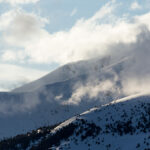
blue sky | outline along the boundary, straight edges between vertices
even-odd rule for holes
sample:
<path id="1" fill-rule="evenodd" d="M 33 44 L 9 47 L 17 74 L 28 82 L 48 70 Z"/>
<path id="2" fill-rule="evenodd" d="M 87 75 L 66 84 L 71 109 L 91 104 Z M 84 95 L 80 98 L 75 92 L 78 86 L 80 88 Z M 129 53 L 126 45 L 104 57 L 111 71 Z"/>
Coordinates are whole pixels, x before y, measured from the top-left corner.
<path id="1" fill-rule="evenodd" d="M 129 0 L 124 1 L 110 0 L 112 1 L 104 0 L 78 0 L 74 1 L 66 0 L 0 0 L 0 69 L 2 73 L 0 75 L 0 90 L 8 90 L 20 85 L 36 79 L 50 72 L 59 66 L 69 62 L 92 58 L 96 56 L 102 56 L 106 54 L 109 49 L 109 45 L 111 45 L 119 42 L 128 43 L 136 42 L 136 38 L 139 33 L 139 26 L 144 25 L 148 27 L 150 26 L 149 16 L 150 0 L 142 0 L 144 1 L 137 0 L 133 1 Z"/>

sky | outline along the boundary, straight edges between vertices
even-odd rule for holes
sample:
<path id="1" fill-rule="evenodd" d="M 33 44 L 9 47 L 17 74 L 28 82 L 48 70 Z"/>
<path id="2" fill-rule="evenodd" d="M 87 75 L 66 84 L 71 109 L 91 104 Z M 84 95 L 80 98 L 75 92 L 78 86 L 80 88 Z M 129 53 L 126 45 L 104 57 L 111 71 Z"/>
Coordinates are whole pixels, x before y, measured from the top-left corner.
<path id="1" fill-rule="evenodd" d="M 26 83 L 37 79 L 64 64 L 81 60 L 93 58 L 99 56 L 105 56 L 110 50 L 110 45 L 114 45 L 120 43 L 128 44 L 137 42 L 137 38 L 140 33 L 143 32 L 143 25 L 149 30 L 150 28 L 150 0 L 128 0 L 124 1 L 116 0 L 77 0 L 73 1 L 67 0 L 0 0 L 0 72 L 0 91 L 7 91 Z"/>

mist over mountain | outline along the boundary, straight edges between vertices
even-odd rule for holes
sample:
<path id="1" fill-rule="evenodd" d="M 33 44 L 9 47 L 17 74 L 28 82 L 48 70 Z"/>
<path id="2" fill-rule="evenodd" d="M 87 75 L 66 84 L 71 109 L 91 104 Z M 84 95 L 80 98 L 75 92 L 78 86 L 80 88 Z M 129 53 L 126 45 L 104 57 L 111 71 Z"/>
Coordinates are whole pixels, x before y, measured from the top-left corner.
<path id="1" fill-rule="evenodd" d="M 149 88 L 148 84 L 149 80 L 149 61 L 148 57 L 142 55 L 140 50 L 137 50 L 134 44 L 127 47 L 131 47 L 135 55 L 131 53 L 129 57 L 129 51 L 123 53 L 119 53 L 100 58 L 93 59 L 67 64 L 55 70 L 42 78 L 28 84 L 22 86 L 22 87 L 15 89 L 10 92 L 0 92 L 0 118 L 1 122 L 0 126 L 1 132 L 1 138 L 7 137 L 14 136 L 20 133 L 25 133 L 32 130 L 42 126 L 49 125 L 53 125 L 61 122 L 73 116 L 81 113 L 95 106 L 99 106 L 103 104 L 106 104 L 116 99 L 118 99 L 136 94 L 148 93 Z M 144 41 L 140 40 L 139 44 L 142 45 Z M 139 67 L 140 68 L 141 66 L 140 73 L 137 73 Z M 145 74 L 143 79 L 142 74 Z M 145 67 L 141 67 L 142 64 Z M 146 47 L 144 50 L 147 51 Z M 141 62 L 142 58 L 144 60 Z"/>
<path id="2" fill-rule="evenodd" d="M 106 69 L 106 73 L 102 71 L 105 67 L 109 65 L 109 57 L 104 59 L 100 59 L 87 61 L 83 61 L 76 63 L 66 65 L 62 67 L 42 78 L 30 84 L 28 84 L 20 88 L 16 89 L 11 92 L 6 92 L 0 93 L 0 111 L 1 127 L 2 131 L 1 138 L 10 136 L 26 132 L 29 130 L 34 129 L 41 126 L 48 125 L 52 125 L 58 123 L 84 111 L 94 106 L 106 103 L 112 100 L 117 96 L 122 96 L 117 89 L 112 91 L 112 86 L 111 80 L 114 81 L 114 75 Z M 93 95 L 88 95 L 88 87 L 93 89 Z M 103 88 L 99 89 L 100 83 Z M 91 87 L 96 86 L 95 90 Z M 116 83 L 118 87 L 121 85 Z M 27 126 L 25 122 L 29 122 Z M 4 126 L 7 128 L 4 131 Z M 94 78 L 95 82 L 92 82 Z M 92 68 L 89 70 L 90 66 Z M 79 91 L 76 90 L 79 89 Z"/>
<path id="3" fill-rule="evenodd" d="M 82 150 L 137 150 L 150 150 L 150 44 L 150 21 L 149 0 L 137 1 L 132 2 L 126 1 L 109 1 L 104 0 L 100 2 L 95 0 L 91 1 L 81 1 L 31 0 L 0 0 L 0 95 L 0 150 Z"/>
<path id="4" fill-rule="evenodd" d="M 112 46 L 112 50 L 122 49 L 117 53 L 110 53 L 103 57 L 99 57 L 82 61 L 75 62 L 67 64 L 51 72 L 45 76 L 28 84 L 26 84 L 9 92 L 0 92 L 0 127 L 1 131 L 0 137 L 1 139 L 6 138 L 20 134 L 25 134 L 42 127 L 56 125 L 93 107 L 98 107 L 102 105 L 109 105 L 114 100 L 137 94 L 149 94 L 149 46 L 148 42 L 144 42 L 149 40 L 148 32 L 143 32 L 139 34 L 137 42 L 130 44 L 125 44 L 121 43 L 116 46 Z M 94 125 L 95 131 L 98 137 L 101 134 L 97 131 L 100 128 Z M 88 144 L 93 145 L 90 140 Z M 121 126 L 124 123 L 121 119 Z M 86 129 L 82 128 L 82 133 Z M 125 105 L 129 102 L 124 101 Z M 88 129 L 91 125 L 87 124 Z M 138 110 L 142 111 L 143 107 Z M 71 145 L 71 149 L 75 148 Z M 112 127 L 114 131 L 115 127 Z M 119 131 L 116 131 L 118 135 Z M 124 145 L 120 145 L 121 148 Z M 109 137 L 110 139 L 114 137 Z M 142 130 L 144 130 L 142 126 Z"/>

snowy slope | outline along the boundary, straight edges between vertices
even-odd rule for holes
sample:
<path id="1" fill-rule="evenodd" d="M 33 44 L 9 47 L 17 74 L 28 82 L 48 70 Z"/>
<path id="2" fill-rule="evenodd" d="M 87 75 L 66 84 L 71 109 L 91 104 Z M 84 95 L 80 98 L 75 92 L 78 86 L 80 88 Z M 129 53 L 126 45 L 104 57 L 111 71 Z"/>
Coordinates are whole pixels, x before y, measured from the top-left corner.
<path id="1" fill-rule="evenodd" d="M 137 149 L 142 150 L 146 150 L 150 149 L 150 95 L 140 95 L 126 98 L 104 105 L 100 107 L 94 108 L 78 116 L 72 118 L 66 121 L 53 129 L 51 133 L 47 139 L 56 136 L 66 134 L 68 133 L 68 138 L 67 136 L 63 137 L 63 135 L 55 144 L 58 146 L 50 146 L 50 142 L 47 141 L 47 147 L 45 146 L 46 144 L 44 140 L 40 142 L 36 149 L 37 150 L 50 148 L 53 149 L 61 149 L 68 150 L 66 149 L 77 150 L 89 149 L 92 150 L 97 150 L 101 149 L 106 150 L 132 150 Z M 72 128 L 72 131 L 69 131 L 69 128 Z"/>
<path id="2" fill-rule="evenodd" d="M 109 65 L 110 63 L 110 57 L 105 57 L 107 58 L 99 59 L 94 59 L 82 61 L 67 64 L 53 71 L 47 75 L 39 79 L 28 84 L 22 86 L 13 90 L 13 92 L 30 92 L 35 90 L 38 89 L 38 88 L 48 84 L 52 84 L 57 82 L 61 82 L 79 76 L 83 74 L 90 75 L 92 72 L 92 74 L 96 74 L 100 72 L 103 67 Z"/>
<path id="3" fill-rule="evenodd" d="M 94 150 L 100 150 L 98 149 L 107 150 L 149 150 L 150 148 L 150 94 L 144 94 L 142 95 L 135 95 L 114 101 L 108 104 L 103 105 L 99 107 L 95 107 L 62 123 L 51 128 L 49 127 L 44 127 L 26 135 L 16 137 L 10 140 L 11 139 L 4 141 L 0 142 L 0 146 L 1 150 L 3 150 L 3 146 L 8 146 L 7 149 L 11 146 L 11 150 L 19 150 L 23 149 L 28 150 L 49 150 L 47 149 L 56 150 L 84 150 L 82 149 L 89 150 L 87 149 Z M 29 141 L 25 144 L 24 141 Z"/>

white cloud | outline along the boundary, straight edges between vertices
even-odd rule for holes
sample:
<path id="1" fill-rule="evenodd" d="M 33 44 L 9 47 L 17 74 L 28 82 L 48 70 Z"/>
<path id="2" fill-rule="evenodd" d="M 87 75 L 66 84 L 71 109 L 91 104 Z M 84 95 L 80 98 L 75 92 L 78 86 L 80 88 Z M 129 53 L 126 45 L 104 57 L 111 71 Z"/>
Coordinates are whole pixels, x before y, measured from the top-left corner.
<path id="1" fill-rule="evenodd" d="M 103 26 L 97 24 L 98 19 L 101 19 L 112 12 L 114 6 L 109 3 L 101 9 L 91 18 L 87 20 L 80 19 L 69 31 L 65 31 L 57 32 L 53 34 L 48 33 L 44 28 L 45 23 L 47 23 L 47 19 L 34 15 L 36 14 L 30 14 L 26 13 L 21 10 L 13 10 L 1 15 L 0 20 L 0 28 L 3 34 L 3 39 L 8 45 L 24 48 L 26 54 L 30 59 L 30 61 L 37 63 L 47 63 L 51 62 L 64 63 L 71 61 L 74 61 L 89 57 L 90 53 L 93 53 L 93 48 L 96 52 L 104 41 L 100 42 L 102 31 Z M 108 26 L 109 30 L 111 30 L 111 26 Z M 103 29 L 106 30 L 108 29 Z"/>
<path id="2" fill-rule="evenodd" d="M 139 3 L 138 2 L 134 2 L 131 4 L 131 8 L 132 10 L 141 9 L 141 7 Z"/>
<path id="3" fill-rule="evenodd" d="M 1 72 L 0 75 L 0 83 L 1 87 L 6 90 L 6 89 L 9 90 L 16 87 L 17 86 L 24 84 L 22 83 L 27 83 L 33 80 L 37 79 L 46 74 L 48 73 L 45 71 L 41 71 L 34 69 L 27 68 L 15 65 L 7 64 L 2 64 L 1 62 L 0 67 Z"/>
<path id="4" fill-rule="evenodd" d="M 105 100 L 103 99 L 107 97 L 109 92 L 118 92 L 116 88 L 115 87 L 115 81 L 107 80 L 107 79 L 104 81 L 100 81 L 96 79 L 95 79 L 91 81 L 89 80 L 88 79 L 85 85 L 78 83 L 74 86 L 74 90 L 71 96 L 68 100 L 63 102 L 64 105 L 69 104 L 78 105 L 86 96 L 86 101 L 95 99 L 99 99 L 99 100 L 103 101 Z"/>
<path id="5" fill-rule="evenodd" d="M 3 3 L 1 2 L 6 3 L 10 3 L 11 5 L 18 4 L 22 4 L 35 3 L 39 1 L 40 0 L 0 0 L 0 3 Z"/>
<path id="6" fill-rule="evenodd" d="M 2 58 L 3 61 L 15 61 L 16 59 L 16 53 L 14 53 L 14 52 L 10 50 L 11 51 L 7 50 L 9 51 L 5 51 L 1 58 Z"/>
<path id="7" fill-rule="evenodd" d="M 26 54 L 25 56 L 24 51 L 20 50 L 17 51 L 17 50 L 12 51 L 14 50 L 4 50 L 1 55 L 1 57 L 0 57 L 2 62 L 16 62 L 20 61 L 18 62 L 23 63 L 26 57 Z"/>
<path id="8" fill-rule="evenodd" d="M 0 68 L 1 72 L 0 77 L 1 80 L 13 81 L 17 80 L 15 81 L 18 81 L 18 79 L 23 80 L 30 81 L 36 78 L 38 78 L 43 75 L 47 73 L 47 72 L 36 70 L 27 68 L 21 67 L 15 65 L 5 64 L 0 64 Z"/>
<path id="9" fill-rule="evenodd" d="M 12 46 L 17 46 L 24 47 L 29 44 L 27 43 L 32 43 L 32 40 L 39 39 L 39 37 L 38 36 L 43 34 L 44 32 L 42 29 L 42 27 L 46 24 L 44 23 L 48 23 L 48 21 L 46 18 L 42 18 L 32 13 L 29 14 L 20 9 L 15 9 L 1 15 L 0 18 L 0 30 L 2 33 L 4 41 L 8 44 Z"/>
<path id="10" fill-rule="evenodd" d="M 6 88 L 1 87 L 0 90 L 0 91 L 7 92 L 9 90 Z"/>
<path id="11" fill-rule="evenodd" d="M 88 20 L 84 20 L 82 19 L 77 22 L 69 31 L 63 31 L 52 34 L 46 33 L 39 35 L 41 38 L 36 41 L 29 44 L 25 47 L 25 52 L 26 50 L 27 54 L 32 62 L 43 63 L 49 63 L 50 59 L 53 62 L 61 63 L 61 64 L 73 61 L 77 61 L 82 59 L 86 59 L 97 56 L 101 56 L 106 54 L 110 44 L 122 42 L 126 43 L 130 43 L 135 41 L 136 39 L 136 35 L 140 32 L 138 29 L 138 25 L 133 23 L 134 24 L 127 23 L 124 21 L 116 21 L 116 25 L 108 24 L 100 24 L 97 21 L 98 14 Z M 100 18 L 102 17 L 100 14 Z M 41 50 L 42 48 L 42 52 L 41 54 Z M 95 18 L 96 20 L 93 19 Z"/>
<path id="12" fill-rule="evenodd" d="M 3 39 L 7 44 L 25 50 L 22 54 L 28 57 L 28 61 L 34 63 L 48 63 L 55 62 L 61 64 L 67 63 L 72 61 L 76 61 L 93 57 L 106 55 L 106 54 L 110 48 L 110 45 L 116 44 L 121 42 L 126 43 L 132 43 L 136 41 L 138 35 L 141 31 L 139 27 L 141 24 L 145 24 L 147 26 L 150 24 L 147 18 L 150 14 L 146 14 L 143 20 L 144 16 L 138 16 L 133 19 L 135 20 L 131 22 L 123 18 L 117 18 L 113 13 L 113 12 L 117 6 L 114 2 L 110 2 L 105 5 L 89 19 L 83 19 L 78 20 L 74 26 L 70 30 L 66 31 L 62 31 L 56 32 L 52 34 L 44 29 L 46 23 L 48 23 L 48 19 L 37 16 L 33 13 L 27 13 L 21 10 L 13 10 L 1 15 L 0 20 L 0 29 L 3 34 Z M 22 57 L 23 59 L 26 57 Z"/>
<path id="13" fill-rule="evenodd" d="M 113 13 L 113 11 L 116 7 L 117 6 L 113 3 L 115 2 L 109 2 L 107 3 L 97 11 L 94 15 L 94 17 L 93 15 L 90 19 L 86 20 L 89 22 L 93 22 L 91 21 L 96 22 L 98 20 L 99 20 L 107 16 L 107 18 L 109 14 L 112 18 L 111 13 Z"/>
<path id="14" fill-rule="evenodd" d="M 75 15 L 76 15 L 77 11 L 76 7 L 75 9 L 73 9 L 70 15 L 71 17 Z"/>

